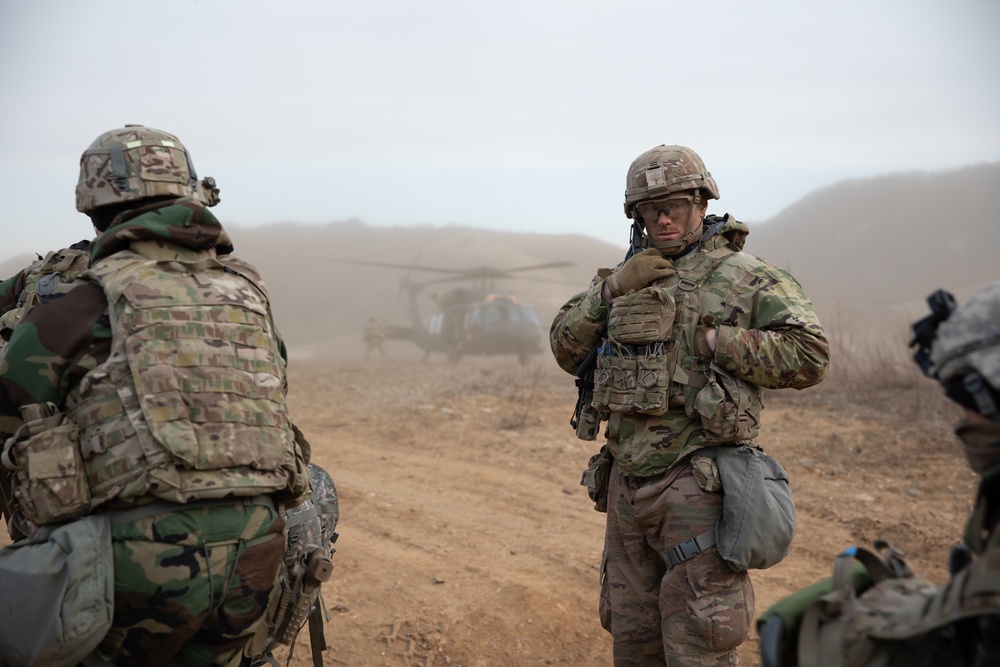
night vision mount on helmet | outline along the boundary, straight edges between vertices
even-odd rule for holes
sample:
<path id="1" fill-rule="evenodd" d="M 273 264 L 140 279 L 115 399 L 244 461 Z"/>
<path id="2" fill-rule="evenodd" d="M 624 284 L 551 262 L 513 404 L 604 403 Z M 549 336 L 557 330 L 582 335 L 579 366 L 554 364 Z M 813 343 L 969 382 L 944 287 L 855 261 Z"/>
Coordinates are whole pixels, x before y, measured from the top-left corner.
<path id="1" fill-rule="evenodd" d="M 76 191 L 77 210 L 88 214 L 101 207 L 160 196 L 191 197 L 208 206 L 213 206 L 219 202 L 219 190 L 213 178 L 209 177 L 199 180 L 189 153 L 177 137 L 169 133 L 139 125 L 127 125 L 123 128 L 109 131 L 99 136 L 83 154 L 80 163 L 80 173 Z"/>
<path id="2" fill-rule="evenodd" d="M 1000 324 L 1000 280 L 976 293 L 959 307 L 951 293 L 939 290 L 927 298 L 932 313 L 913 325 L 914 337 L 909 346 L 918 348 L 913 357 L 925 374 L 939 381 L 952 400 L 996 421 L 1000 421 Z"/>

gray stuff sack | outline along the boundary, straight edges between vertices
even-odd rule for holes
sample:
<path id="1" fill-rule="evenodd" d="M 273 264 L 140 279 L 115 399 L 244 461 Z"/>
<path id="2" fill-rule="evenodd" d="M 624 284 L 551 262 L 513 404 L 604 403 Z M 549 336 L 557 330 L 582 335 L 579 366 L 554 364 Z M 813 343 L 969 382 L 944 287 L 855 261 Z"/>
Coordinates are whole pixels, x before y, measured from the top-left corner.
<path id="1" fill-rule="evenodd" d="M 723 491 L 723 508 L 717 528 L 717 547 L 721 556 L 733 570 L 739 572 L 751 569 L 766 569 L 778 563 L 787 556 L 795 532 L 796 522 L 794 501 L 791 495 L 788 474 L 775 459 L 756 447 L 742 445 L 708 447 L 698 450 L 696 455 L 714 458 L 718 467 Z"/>
<path id="2" fill-rule="evenodd" d="M 111 626 L 113 612 L 114 572 L 110 522 L 104 512 L 61 524 L 41 527 L 33 536 L 0 549 L 0 663 L 5 667 L 71 667 L 76 665 L 99 644 Z"/>

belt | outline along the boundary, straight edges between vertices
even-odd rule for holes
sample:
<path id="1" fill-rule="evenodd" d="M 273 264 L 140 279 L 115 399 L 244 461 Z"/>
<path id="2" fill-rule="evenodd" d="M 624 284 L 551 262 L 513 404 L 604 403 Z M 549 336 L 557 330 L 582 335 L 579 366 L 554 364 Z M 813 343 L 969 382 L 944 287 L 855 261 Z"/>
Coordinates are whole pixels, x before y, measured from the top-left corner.
<path id="1" fill-rule="evenodd" d="M 178 503 L 162 500 L 131 508 L 118 510 L 106 510 L 112 527 L 116 527 L 133 522 L 145 517 L 168 512 L 183 511 L 213 506 L 256 505 L 267 507 L 276 511 L 274 501 L 270 495 L 261 494 L 253 497 L 235 497 L 201 500 L 188 503 Z"/>
<path id="2" fill-rule="evenodd" d="M 713 526 L 713 528 L 693 538 L 687 540 L 665 551 L 663 555 L 667 565 L 668 570 L 685 561 L 703 552 L 716 544 L 716 530 Z"/>

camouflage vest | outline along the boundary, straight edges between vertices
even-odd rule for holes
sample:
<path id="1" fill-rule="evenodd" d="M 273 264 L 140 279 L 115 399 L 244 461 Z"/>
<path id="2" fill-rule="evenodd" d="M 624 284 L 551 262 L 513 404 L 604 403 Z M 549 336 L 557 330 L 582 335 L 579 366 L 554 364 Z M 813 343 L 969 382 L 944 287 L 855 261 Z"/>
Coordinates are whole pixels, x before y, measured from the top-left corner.
<path id="1" fill-rule="evenodd" d="M 593 407 L 599 411 L 633 415 L 663 416 L 671 409 L 684 412 L 687 418 L 700 422 L 706 442 L 727 443 L 752 439 L 758 434 L 762 404 L 760 388 L 728 373 L 715 364 L 693 355 L 696 328 L 707 318 L 711 326 L 725 323 L 722 316 L 728 295 L 704 288 L 706 281 L 713 276 L 722 277 L 721 284 L 735 286 L 747 274 L 740 253 L 731 246 L 723 246 L 693 256 L 677 269 L 677 273 L 633 293 L 614 299 L 610 309 L 607 337 L 601 345 L 595 371 Z"/>
<path id="2" fill-rule="evenodd" d="M 39 301 L 41 297 L 49 295 L 61 284 L 72 280 L 87 270 L 89 262 L 89 249 L 66 248 L 62 250 L 49 252 L 44 259 L 38 260 L 27 268 L 24 275 L 24 289 L 20 292 L 16 304 L 0 316 L 0 338 L 4 341 L 9 340 L 11 334 L 26 312 Z M 0 350 L 4 343 L 0 341 Z"/>
<path id="3" fill-rule="evenodd" d="M 297 497 L 308 490 L 308 476 L 286 412 L 284 372 L 265 289 L 252 266 L 228 256 L 216 257 L 214 251 L 196 252 L 171 246 L 169 251 L 145 241 L 96 262 L 84 278 L 100 283 L 107 295 L 113 336 L 110 358 L 88 373 L 67 399 L 68 413 L 79 429 L 79 443 L 93 508 L 112 498 L 132 500 L 148 494 L 172 502 L 286 492 Z"/>

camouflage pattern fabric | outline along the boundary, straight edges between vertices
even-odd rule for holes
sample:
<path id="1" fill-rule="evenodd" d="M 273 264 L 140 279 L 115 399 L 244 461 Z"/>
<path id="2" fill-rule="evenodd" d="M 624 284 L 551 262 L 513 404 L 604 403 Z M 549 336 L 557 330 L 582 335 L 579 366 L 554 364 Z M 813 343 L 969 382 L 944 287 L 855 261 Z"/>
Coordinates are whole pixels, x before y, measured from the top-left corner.
<path id="1" fill-rule="evenodd" d="M 100 648 L 119 665 L 207 665 L 238 664 L 246 640 L 254 634 L 272 596 L 285 549 L 284 520 L 267 507 L 212 505 L 145 519 L 115 528 L 116 601 L 115 628 Z M 162 381 L 130 367 L 124 358 L 149 352 L 140 345 L 123 353 L 116 340 L 115 318 L 124 312 L 110 307 L 101 283 L 81 279 L 59 285 L 48 299 L 35 305 L 16 327 L 0 361 L 0 440 L 7 440 L 23 425 L 21 407 L 50 402 L 60 410 L 80 405 L 109 386 L 98 369 L 114 367 L 117 387 Z M 266 383 L 246 382 L 247 392 L 266 394 L 276 406 L 284 402 L 286 351 L 266 308 L 262 283 L 249 265 L 227 257 L 233 246 L 218 220 L 197 200 L 177 199 L 123 212 L 94 243 L 90 260 L 95 266 L 138 248 L 166 263 L 198 256 L 193 273 L 208 265 L 224 264 L 227 279 L 259 285 L 262 299 L 252 318 L 272 339 L 257 348 L 251 335 L 239 358 L 251 374 L 259 365 L 267 366 Z M 240 450 L 241 440 L 206 438 L 203 451 L 188 450 L 191 440 L 161 428 L 156 436 L 170 441 L 136 456 L 101 462 L 103 472 L 150 481 L 141 473 L 152 459 L 164 474 L 172 464 L 198 481 L 194 466 L 219 459 L 236 461 L 247 453 Z M 309 493 L 305 454 L 296 444 L 286 418 L 287 437 L 263 459 L 286 461 L 265 472 L 272 485 L 246 484 L 244 472 L 226 477 L 213 470 L 215 486 L 201 498 L 228 494 L 272 494 L 293 501 Z M 99 427 L 89 431 L 78 452 L 91 463 L 124 443 L 122 432 L 111 429 L 102 434 Z M 152 500 L 152 486 L 136 483 L 118 487 L 117 495 L 104 485 L 106 506 L 116 511 Z M 144 409 L 156 419 L 176 408 L 177 403 L 148 399 Z M 181 488 L 166 473 L 154 481 L 169 495 Z M 106 413 L 90 415 L 113 420 L 122 411 L 105 402 Z M 181 379 L 178 390 L 192 393 L 192 378 Z M 205 358 L 197 342 L 190 358 Z M 182 501 L 199 495 L 184 492 L 176 497 Z M 225 404 L 213 412 L 226 420 Z M 161 365 L 142 366 L 145 373 Z M 205 385 L 218 376 L 209 373 Z M 171 333 L 165 343 L 177 340 Z"/>
<path id="2" fill-rule="evenodd" d="M 284 549 L 284 519 L 271 508 L 253 505 L 218 505 L 154 515 L 112 528 L 115 569 L 115 610 L 112 628 L 97 649 L 99 655 L 119 667 L 238 665 L 241 659 L 244 645 L 262 621 L 272 596 L 277 594 L 276 584 Z"/>
<path id="3" fill-rule="evenodd" d="M 687 324 L 710 316 L 718 325 L 718 344 L 711 361 L 696 356 L 692 327 L 683 328 L 673 351 L 685 375 L 706 375 L 712 364 L 734 378 L 762 388 L 805 388 L 821 381 L 829 365 L 829 345 L 812 305 L 795 279 L 773 264 L 743 252 L 735 252 L 702 284 L 700 309 L 685 314 Z M 674 383 L 683 396 L 671 402 L 672 409 L 661 415 L 609 413 L 608 440 L 624 474 L 647 476 L 663 471 L 701 447 L 713 444 L 692 407 L 697 388 L 684 382 L 675 371 Z M 573 375 L 592 348 L 606 337 L 610 308 L 600 297 L 604 279 L 598 277 L 589 290 L 570 299 L 557 314 L 550 331 L 551 348 L 558 364 Z M 727 215 L 719 231 L 695 251 L 672 260 L 677 274 L 663 283 L 678 303 L 684 303 L 681 281 L 711 253 L 731 243 L 740 248 L 748 232 L 746 226 Z M 721 220 L 709 215 L 708 223 Z"/>
<path id="4" fill-rule="evenodd" d="M 62 286 L 48 302 L 33 308 L 14 332 L 0 370 L 0 388 L 11 398 L 0 403 L 0 430 L 9 437 L 20 424 L 19 405 L 50 402 L 67 408 L 81 428 L 81 448 L 93 497 L 92 508 L 110 500 L 131 501 L 150 494 L 179 503 L 195 498 L 286 492 L 296 498 L 308 493 L 308 475 L 284 411 L 285 349 L 273 327 L 260 279 L 249 265 L 225 256 L 231 248 L 227 235 L 212 214 L 198 201 L 183 199 L 150 206 L 127 213 L 93 243 L 91 277 Z M 229 302 L 184 309 L 195 291 L 190 285 L 181 289 L 154 268 L 188 262 L 189 281 L 206 281 L 223 291 L 230 282 L 235 293 L 223 295 Z M 110 312 L 98 269 L 134 261 L 141 268 L 136 281 L 119 272 L 123 299 L 115 292 L 115 310 Z M 209 341 L 214 337 L 228 342 L 244 340 L 241 355 L 229 355 Z M 170 348 L 153 354 L 170 354 L 183 371 L 149 357 L 157 342 Z M 159 258 L 143 263 L 132 250 L 134 246 Z M 241 309 L 240 293 L 249 300 L 252 292 L 257 305 Z M 139 302 L 150 306 L 130 315 L 126 305 Z M 174 291 L 156 302 L 157 287 Z M 137 324 L 127 317 L 142 319 L 144 313 L 154 321 Z M 216 322 L 184 321 L 204 316 Z M 155 377 L 138 369 L 154 369 L 161 374 Z M 124 328 L 113 337 L 115 321 Z M 185 312 L 168 312 L 172 303 Z M 212 446 L 211 442 L 228 442 L 226 447 Z"/>
<path id="5" fill-rule="evenodd" d="M 614 662 L 617 667 L 668 664 L 672 667 L 737 665 L 736 649 L 746 638 L 754 616 L 754 595 L 747 572 L 735 573 L 713 547 L 667 570 L 662 553 L 714 527 L 722 510 L 722 494 L 703 490 L 691 466 L 685 465 L 650 480 L 624 476 L 615 464 L 611 470 L 606 535 L 606 584 L 601 606 L 606 606 L 606 627 L 614 638 Z"/>
<path id="6" fill-rule="evenodd" d="M 761 388 L 804 388 L 822 381 L 829 364 L 829 346 L 814 309 L 795 279 L 777 266 L 741 251 L 749 229 L 728 215 L 706 217 L 704 239 L 680 256 L 670 256 L 676 274 L 652 283 L 670 295 L 675 322 L 668 338 L 645 343 L 646 349 L 663 347 L 669 383 L 664 411 L 609 410 L 606 436 L 615 461 L 610 481 L 601 616 L 614 640 L 616 665 L 736 665 L 736 647 L 745 640 L 754 612 L 754 592 L 746 572 L 733 572 L 713 545 L 667 572 L 663 552 L 715 527 L 722 508 L 716 480 L 702 470 L 694 477 L 689 461 L 703 447 L 749 441 L 758 434 Z M 550 330 L 550 343 L 557 364 L 574 375 L 594 347 L 607 342 L 611 308 L 600 296 L 608 271 L 601 270 L 587 291 L 573 297 L 559 310 Z M 708 322 L 718 330 L 717 347 L 708 359 L 696 345 L 698 329 Z M 728 427 L 712 420 L 722 412 L 723 399 L 729 399 Z M 705 390 L 718 391 L 714 414 Z"/>

